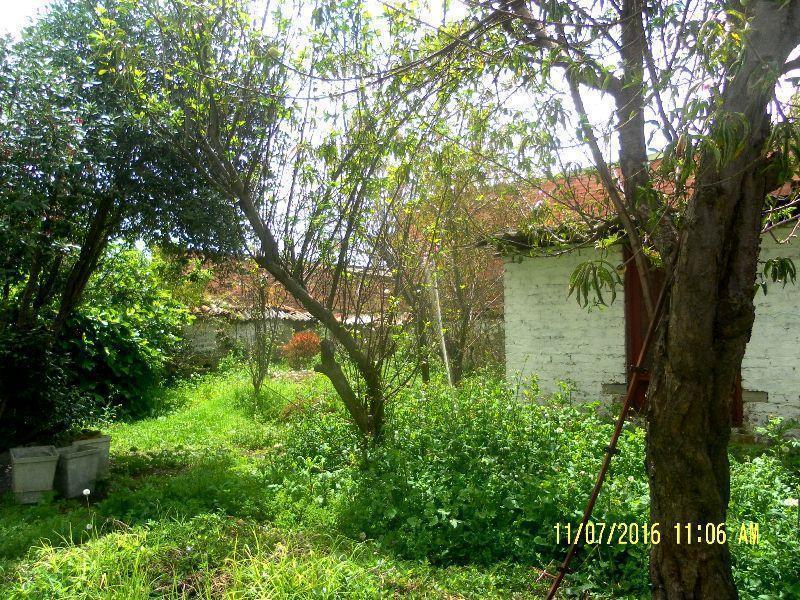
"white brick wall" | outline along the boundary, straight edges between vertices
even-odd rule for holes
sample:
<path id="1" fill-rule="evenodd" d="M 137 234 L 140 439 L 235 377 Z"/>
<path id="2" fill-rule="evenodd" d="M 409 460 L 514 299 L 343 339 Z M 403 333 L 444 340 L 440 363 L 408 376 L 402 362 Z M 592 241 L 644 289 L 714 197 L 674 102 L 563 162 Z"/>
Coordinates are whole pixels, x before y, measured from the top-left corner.
<path id="1" fill-rule="evenodd" d="M 610 307 L 588 309 L 579 307 L 574 295 L 567 298 L 569 276 L 578 264 L 597 254 L 592 249 L 553 257 L 524 259 L 520 262 L 506 261 L 504 274 L 506 335 L 506 369 L 509 380 L 534 374 L 538 376 L 541 389 L 545 392 L 555 391 L 558 381 L 566 380 L 576 383 L 578 397 L 587 400 L 595 400 L 601 397 L 601 385 L 608 383 L 625 383 L 624 301 L 621 292 Z M 621 251 L 613 250 L 606 259 L 614 265 L 621 263 Z"/>
<path id="2" fill-rule="evenodd" d="M 586 400 L 606 399 L 600 391 L 603 384 L 625 384 L 624 300 L 621 292 L 611 307 L 587 310 L 579 307 L 574 297 L 567 298 L 568 280 L 576 265 L 597 255 L 594 250 L 584 250 L 557 257 L 527 258 L 519 262 L 506 260 L 504 276 L 506 336 L 506 370 L 509 380 L 536 374 L 543 392 L 555 391 L 558 380 L 572 381 L 578 388 L 576 397 Z M 796 316 L 800 305 L 800 283 L 793 285 L 770 284 L 766 296 L 760 291 L 756 297 L 756 319 L 743 364 L 743 381 L 746 421 L 763 422 L 770 414 L 790 418 L 800 418 L 800 322 Z M 800 242 L 779 245 L 767 235 L 762 242 L 761 259 L 789 255 L 800 269 Z M 615 265 L 621 263 L 621 251 L 608 255 L 608 261 Z"/>
<path id="3" fill-rule="evenodd" d="M 794 285 L 790 283 L 783 289 L 780 284 L 769 283 L 766 296 L 760 290 L 755 297 L 756 315 L 752 336 L 747 348 L 742 369 L 743 389 L 767 393 L 765 402 L 763 395 L 754 402 L 745 402 L 745 418 L 752 422 L 761 422 L 771 415 L 787 418 L 800 418 L 800 322 L 797 317 L 800 306 L 800 282 Z M 796 267 L 800 268 L 800 241 L 794 240 L 792 244 L 779 244 L 768 234 L 762 238 L 761 260 L 782 256 L 793 258 Z M 787 232 L 782 230 L 784 238 Z"/>

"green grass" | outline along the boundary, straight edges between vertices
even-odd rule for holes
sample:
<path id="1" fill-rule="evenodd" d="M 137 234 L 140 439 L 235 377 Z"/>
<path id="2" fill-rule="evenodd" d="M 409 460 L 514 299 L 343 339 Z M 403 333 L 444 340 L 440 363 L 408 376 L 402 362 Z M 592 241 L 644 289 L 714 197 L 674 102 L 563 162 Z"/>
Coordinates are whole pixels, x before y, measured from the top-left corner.
<path id="1" fill-rule="evenodd" d="M 384 438 L 378 447 L 363 447 L 327 380 L 317 375 L 297 381 L 296 373 L 279 373 L 255 407 L 247 375 L 233 371 L 197 379 L 163 391 L 150 419 L 112 425 L 112 476 L 86 501 L 51 500 L 35 506 L 15 506 L 10 497 L 0 500 L 0 598 L 365 598 L 542 598 L 541 567 L 553 572 L 566 548 L 554 541 L 553 525 L 578 521 L 613 426 L 590 406 L 571 403 L 568 388 L 542 402 L 521 402 L 503 382 L 489 375 L 470 378 L 456 389 L 436 380 L 427 386 L 414 381 L 390 404 Z M 760 545 L 731 544 L 735 576 L 743 600 L 797 598 L 800 593 L 800 545 L 797 510 L 784 503 L 798 490 L 796 442 L 789 440 L 732 452 L 730 523 L 760 522 Z M 648 598 L 646 545 L 597 545 L 584 552 L 564 586 L 565 597 Z M 595 507 L 594 519 L 609 523 L 646 523 L 649 511 L 647 481 L 643 466 L 644 430 L 632 424 L 625 427 L 611 472 Z"/>
<path id="2" fill-rule="evenodd" d="M 0 598 L 291 598 L 375 598 L 399 596 L 425 598 L 496 598 L 529 597 L 540 585 L 532 568 L 517 565 L 434 567 L 422 561 L 403 561 L 370 540 L 353 540 L 336 533 L 326 518 L 307 508 L 298 519 L 296 507 L 282 506 L 284 500 L 265 479 L 264 466 L 296 424 L 332 407 L 326 382 L 316 377 L 298 384 L 282 378 L 272 382 L 259 411 L 254 411 L 246 377 L 236 373 L 209 377 L 166 391 L 165 404 L 181 407 L 158 418 L 112 425 L 112 477 L 92 496 L 90 504 L 75 500 L 53 500 L 34 506 L 18 506 L 8 497 L 0 501 Z M 304 492 L 313 501 L 313 488 Z"/>

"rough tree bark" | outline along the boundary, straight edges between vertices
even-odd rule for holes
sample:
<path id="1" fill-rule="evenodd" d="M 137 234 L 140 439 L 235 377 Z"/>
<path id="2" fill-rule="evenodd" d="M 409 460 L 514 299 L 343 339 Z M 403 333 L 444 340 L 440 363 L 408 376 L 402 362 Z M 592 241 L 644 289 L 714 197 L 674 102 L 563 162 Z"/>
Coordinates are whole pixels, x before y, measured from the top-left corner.
<path id="1" fill-rule="evenodd" d="M 114 197 L 110 195 L 101 198 L 86 234 L 78 258 L 70 270 L 60 300 L 58 312 L 53 322 L 51 329 L 54 339 L 60 335 L 68 318 L 79 303 L 91 275 L 96 268 L 99 260 L 109 241 L 111 233 L 121 217 L 120 210 L 114 210 Z"/>
<path id="2" fill-rule="evenodd" d="M 563 67 L 581 126 L 602 183 L 613 204 L 631 244 L 647 306 L 650 278 L 639 240 L 644 232 L 663 258 L 670 284 L 668 312 L 655 349 L 648 404 L 647 468 L 650 481 L 652 522 L 660 524 L 661 543 L 651 548 L 651 582 L 655 599 L 690 598 L 724 599 L 737 598 L 727 545 L 698 543 L 696 525 L 725 523 L 729 496 L 729 470 L 727 448 L 730 435 L 729 403 L 754 320 L 753 294 L 760 241 L 761 216 L 766 195 L 779 184 L 765 145 L 772 128 L 767 110 L 779 77 L 789 66 L 800 67 L 800 60 L 785 61 L 800 41 L 800 0 L 723 1 L 723 7 L 745 13 L 748 19 L 740 56 L 727 65 L 728 75 L 719 106 L 715 104 L 711 133 L 721 147 L 723 161 L 701 147 L 694 193 L 678 231 L 666 220 L 651 213 L 639 197 L 650 185 L 645 133 L 645 65 L 656 78 L 644 26 L 649 6 L 641 0 L 622 0 L 614 5 L 620 13 L 621 74 L 598 84 L 599 66 L 564 34 L 564 29 L 536 19 L 522 0 L 506 0 L 494 15 L 503 20 L 503 30 L 525 46 L 561 53 L 555 65 Z M 592 129 L 581 97 L 580 84 L 609 93 L 614 97 L 619 138 L 622 187 L 620 191 Z M 694 525 L 693 544 L 677 544 L 674 524 Z M 672 125 L 665 119 L 666 138 L 675 139 Z M 653 93 L 663 118 L 665 112 L 655 89 Z M 576 63 L 596 69 L 574 68 Z M 509 15 L 524 32 L 514 28 Z M 650 217 L 658 217 L 654 228 Z"/>
<path id="3" fill-rule="evenodd" d="M 723 107 L 711 132 L 719 134 L 722 128 L 737 128 L 737 140 L 746 139 L 744 147 L 732 160 L 719 165 L 709 153 L 701 157 L 694 195 L 687 209 L 670 290 L 668 316 L 660 332 L 648 396 L 647 467 L 650 485 L 652 523 L 660 523 L 661 543 L 651 548 L 650 573 L 654 599 L 707 599 L 722 600 L 739 597 L 732 577 L 729 548 L 726 544 L 686 543 L 685 528 L 682 543 L 678 545 L 674 525 L 692 524 L 694 536 L 700 524 L 705 539 L 705 524 L 725 524 L 730 490 L 730 479 L 727 448 L 730 435 L 729 402 L 754 321 L 753 294 L 760 240 L 761 215 L 765 196 L 777 183 L 764 148 L 771 129 L 767 108 L 783 64 L 800 38 L 800 1 L 761 0 L 747 7 L 752 16 L 742 62 L 722 93 Z"/>

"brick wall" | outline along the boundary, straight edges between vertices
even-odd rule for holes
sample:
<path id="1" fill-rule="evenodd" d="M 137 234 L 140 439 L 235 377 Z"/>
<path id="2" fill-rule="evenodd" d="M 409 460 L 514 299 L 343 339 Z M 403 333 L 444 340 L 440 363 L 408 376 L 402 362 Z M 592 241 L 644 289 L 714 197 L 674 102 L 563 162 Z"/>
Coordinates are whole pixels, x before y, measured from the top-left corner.
<path id="1" fill-rule="evenodd" d="M 800 282 L 794 285 L 790 283 L 783 287 L 779 284 L 769 283 L 766 296 L 761 290 L 755 296 L 756 316 L 752 336 L 747 348 L 742 369 L 744 396 L 745 419 L 752 422 L 761 422 L 771 415 L 787 418 L 800 418 L 800 322 L 797 317 L 800 306 Z M 800 241 L 795 240 L 793 244 L 779 244 L 769 235 L 762 238 L 761 260 L 788 255 L 800 269 Z M 784 238 L 787 232 L 781 231 Z"/>
<path id="2" fill-rule="evenodd" d="M 504 276 L 506 334 L 506 370 L 509 380 L 536 374 L 543 392 L 555 391 L 558 380 L 572 381 L 577 388 L 576 397 L 585 400 L 608 399 L 625 381 L 624 301 L 622 295 L 608 308 L 581 309 L 573 297 L 567 298 L 568 280 L 576 265 L 597 255 L 594 250 L 584 250 L 557 257 L 506 260 Z M 771 415 L 800 419 L 800 323 L 797 318 L 800 301 L 800 283 L 782 288 L 780 284 L 770 284 L 766 297 L 760 290 L 756 297 L 756 319 L 743 364 L 743 379 L 745 419 L 752 423 L 762 422 Z M 779 245 L 768 235 L 762 241 L 761 259 L 789 255 L 800 269 L 800 242 Z M 613 264 L 621 263 L 621 252 L 612 252 L 607 259 Z"/>
<path id="3" fill-rule="evenodd" d="M 620 293 L 612 306 L 588 309 L 579 307 L 574 296 L 567 298 L 569 276 L 578 264 L 595 255 L 594 250 L 585 250 L 554 257 L 524 259 L 520 262 L 506 261 L 504 277 L 505 305 L 506 372 L 509 380 L 534 374 L 538 376 L 541 389 L 545 392 L 555 391 L 560 380 L 572 381 L 577 387 L 577 396 L 582 399 L 595 400 L 600 398 L 603 384 L 625 384 L 624 302 Z M 621 263 L 621 252 L 613 250 L 607 258 L 614 265 Z"/>

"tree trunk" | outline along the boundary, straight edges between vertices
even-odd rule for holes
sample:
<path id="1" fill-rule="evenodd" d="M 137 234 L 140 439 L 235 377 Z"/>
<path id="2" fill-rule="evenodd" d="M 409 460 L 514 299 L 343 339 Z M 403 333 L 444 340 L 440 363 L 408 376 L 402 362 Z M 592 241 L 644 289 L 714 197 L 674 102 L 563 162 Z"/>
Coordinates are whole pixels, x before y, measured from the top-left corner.
<path id="1" fill-rule="evenodd" d="M 730 551 L 726 544 L 706 543 L 706 524 L 725 524 L 730 493 L 730 477 L 727 448 L 730 435 L 730 398 L 754 321 L 753 295 L 760 240 L 761 211 L 766 194 L 778 184 L 764 151 L 771 124 L 766 110 L 781 66 L 800 37 L 800 1 L 784 5 L 766 0 L 754 4 L 745 58 L 722 94 L 723 106 L 712 130 L 712 137 L 723 140 L 722 129 L 735 126 L 731 116 L 744 117 L 745 126 L 732 137 L 747 140 L 743 149 L 726 163 L 719 164 L 709 153 L 701 157 L 694 195 L 688 207 L 671 285 L 668 317 L 660 332 L 648 396 L 647 467 L 650 486 L 652 522 L 660 524 L 661 542 L 651 548 L 650 576 L 654 599 L 738 599 L 731 571 Z M 680 527 L 680 544 L 674 526 Z"/>
<path id="2" fill-rule="evenodd" d="M 26 329 L 30 326 L 34 319 L 32 313 L 31 304 L 38 285 L 39 276 L 41 271 L 43 259 L 43 252 L 41 246 L 37 246 L 32 258 L 28 278 L 19 302 L 17 325 L 19 329 Z"/>
<path id="3" fill-rule="evenodd" d="M 412 294 L 405 294 L 409 306 L 412 306 L 412 311 L 414 330 L 414 334 L 418 350 L 420 374 L 422 382 L 426 384 L 430 382 L 430 342 L 428 338 L 428 328 L 430 324 L 426 307 L 426 300 L 420 292 L 416 297 Z"/>
<path id="4" fill-rule="evenodd" d="M 61 297 L 58 312 L 51 327 L 51 331 L 55 339 L 59 336 L 67 320 L 78 305 L 91 275 L 96 268 L 99 260 L 108 243 L 111 232 L 121 216 L 113 212 L 114 204 L 114 198 L 110 194 L 100 200 L 81 247 L 79 255 L 69 273 Z"/>
<path id="5" fill-rule="evenodd" d="M 454 381 L 449 358 L 449 354 L 447 345 L 438 285 L 438 279 L 435 271 L 436 267 L 434 263 L 432 269 L 430 265 L 426 265 L 426 273 L 429 283 L 433 309 L 436 322 L 437 335 L 439 342 L 443 362 L 449 385 L 453 385 Z"/>
<path id="6" fill-rule="evenodd" d="M 322 361 L 314 368 L 329 378 L 343 401 L 361 433 L 376 440 L 380 437 L 382 427 L 385 397 L 380 374 L 374 362 L 360 350 L 356 340 L 343 324 L 338 321 L 332 311 L 311 296 L 306 288 L 280 264 L 278 256 L 274 251 L 274 240 L 260 221 L 255 221 L 260 227 L 254 226 L 262 242 L 262 254 L 255 257 L 256 263 L 268 272 L 315 318 L 326 328 L 329 333 L 342 347 L 357 369 L 365 384 L 366 396 L 364 400 L 359 399 L 336 360 L 333 344 L 328 340 L 324 340 L 321 349 Z"/>

